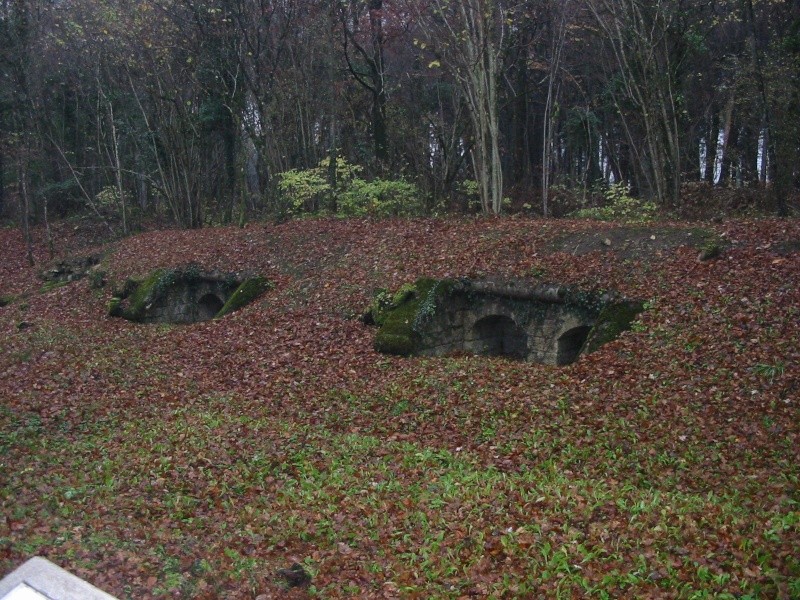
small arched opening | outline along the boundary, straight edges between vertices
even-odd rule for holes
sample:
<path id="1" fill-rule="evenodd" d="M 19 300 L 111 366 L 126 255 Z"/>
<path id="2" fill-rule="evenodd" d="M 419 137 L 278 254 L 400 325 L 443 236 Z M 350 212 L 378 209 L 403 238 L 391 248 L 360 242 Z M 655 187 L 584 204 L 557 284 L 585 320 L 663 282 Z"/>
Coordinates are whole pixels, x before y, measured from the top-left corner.
<path id="1" fill-rule="evenodd" d="M 209 292 L 200 298 L 197 304 L 197 313 L 198 321 L 210 320 L 221 310 L 224 305 L 223 301 L 215 294 Z"/>
<path id="2" fill-rule="evenodd" d="M 576 327 L 567 331 L 560 336 L 557 343 L 557 358 L 556 363 L 559 365 L 567 365 L 576 361 L 592 327 L 585 325 Z"/>
<path id="3" fill-rule="evenodd" d="M 483 318 L 476 322 L 473 329 L 473 337 L 475 350 L 481 354 L 492 356 L 504 356 L 517 359 L 523 359 L 527 357 L 528 351 L 528 341 L 526 332 L 515 323 L 513 319 L 502 315 L 492 315 Z"/>

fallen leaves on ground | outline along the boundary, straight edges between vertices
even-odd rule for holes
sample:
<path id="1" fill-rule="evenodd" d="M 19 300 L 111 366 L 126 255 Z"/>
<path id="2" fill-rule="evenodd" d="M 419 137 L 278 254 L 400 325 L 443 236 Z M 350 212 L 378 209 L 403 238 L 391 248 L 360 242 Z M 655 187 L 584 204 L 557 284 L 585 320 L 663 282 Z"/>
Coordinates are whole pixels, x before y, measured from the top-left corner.
<path id="1" fill-rule="evenodd" d="M 587 222 L 511 219 L 317 220 L 194 231 L 151 231 L 109 245 L 103 266 L 115 281 L 193 262 L 209 270 L 261 273 L 276 285 L 255 303 L 222 319 L 188 326 L 140 325 L 105 316 L 110 290 L 92 290 L 86 279 L 43 292 L 37 275 L 47 256 L 40 234 L 34 249 L 37 266 L 27 267 L 22 236 L 15 230 L 1 230 L 0 294 L 15 298 L 0 310 L 0 503 L 0 571 L 7 572 L 31 555 L 43 555 L 121 598 L 420 597 L 705 597 L 797 597 L 800 593 L 799 401 L 800 395 L 800 254 L 774 251 L 800 239 L 800 222 L 772 220 L 734 221 L 708 226 L 729 244 L 720 259 L 700 263 L 692 247 L 667 248 L 654 257 L 618 258 L 603 249 L 578 256 L 550 250 L 553 239 L 614 225 Z M 356 319 L 378 288 L 394 289 L 421 276 L 526 278 L 575 285 L 588 290 L 611 289 L 649 302 L 634 330 L 569 367 L 552 367 L 484 357 L 409 359 L 384 356 L 372 351 L 373 330 Z M 61 254 L 93 251 L 58 229 Z M 287 584 L 287 568 L 311 577 L 300 585 Z"/>

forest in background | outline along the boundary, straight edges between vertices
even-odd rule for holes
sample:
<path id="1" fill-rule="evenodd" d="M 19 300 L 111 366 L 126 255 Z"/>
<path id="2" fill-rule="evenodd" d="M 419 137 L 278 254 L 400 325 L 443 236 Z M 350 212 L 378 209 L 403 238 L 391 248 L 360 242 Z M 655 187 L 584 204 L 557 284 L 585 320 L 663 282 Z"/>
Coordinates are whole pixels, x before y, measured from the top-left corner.
<path id="1" fill-rule="evenodd" d="M 754 191 L 766 209 L 782 216 L 793 212 L 800 178 L 800 7 L 797 2 L 772 0 L 221 0 L 0 0 L 0 215 L 27 226 L 82 213 L 101 218 L 116 234 L 127 234 L 148 220 L 186 228 L 302 213 L 399 215 L 516 210 L 555 217 L 610 199 L 640 198 L 665 211 L 680 209 L 688 189 L 734 188 Z"/>

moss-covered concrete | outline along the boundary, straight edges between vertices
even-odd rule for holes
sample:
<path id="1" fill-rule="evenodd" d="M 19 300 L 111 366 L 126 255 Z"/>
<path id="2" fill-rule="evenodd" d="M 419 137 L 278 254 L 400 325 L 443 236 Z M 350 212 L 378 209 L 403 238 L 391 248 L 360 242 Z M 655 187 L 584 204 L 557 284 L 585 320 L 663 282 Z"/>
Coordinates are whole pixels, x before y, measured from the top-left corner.
<path id="1" fill-rule="evenodd" d="M 48 282 L 60 282 L 67 283 L 76 281 L 87 276 L 99 265 L 103 258 L 102 254 L 93 254 L 93 255 L 78 257 L 73 257 L 52 262 L 49 266 L 39 273 L 40 278 Z"/>
<path id="2" fill-rule="evenodd" d="M 109 305 L 109 315 L 118 316 L 133 321 L 138 321 L 143 318 L 148 307 L 156 298 L 157 292 L 166 286 L 162 282 L 167 276 L 167 271 L 163 269 L 157 269 L 141 281 L 127 280 L 123 290 L 123 295 L 115 295 Z"/>
<path id="3" fill-rule="evenodd" d="M 586 354 L 593 352 L 605 344 L 619 337 L 621 333 L 630 329 L 631 324 L 642 311 L 644 306 L 641 301 L 629 300 L 608 302 L 601 310 L 593 327 L 588 336 L 581 353 Z"/>
<path id="4" fill-rule="evenodd" d="M 392 294 L 387 289 L 381 289 L 376 292 L 371 303 L 362 315 L 362 321 L 369 325 L 373 325 L 382 326 L 389 314 L 399 306 L 416 294 L 416 288 L 415 284 L 404 284 L 396 293 Z"/>
<path id="5" fill-rule="evenodd" d="M 389 354 L 408 356 L 416 353 L 420 343 L 419 325 L 435 311 L 437 300 L 447 293 L 449 281 L 424 278 L 411 285 L 403 286 L 388 305 L 378 308 L 373 317 L 374 322 L 381 327 L 376 336 L 374 347 L 377 351 Z"/>
<path id="6" fill-rule="evenodd" d="M 242 307 L 251 302 L 270 288 L 271 286 L 268 280 L 260 276 L 256 276 L 245 280 L 240 284 L 220 310 L 215 316 L 215 318 L 220 318 Z"/>

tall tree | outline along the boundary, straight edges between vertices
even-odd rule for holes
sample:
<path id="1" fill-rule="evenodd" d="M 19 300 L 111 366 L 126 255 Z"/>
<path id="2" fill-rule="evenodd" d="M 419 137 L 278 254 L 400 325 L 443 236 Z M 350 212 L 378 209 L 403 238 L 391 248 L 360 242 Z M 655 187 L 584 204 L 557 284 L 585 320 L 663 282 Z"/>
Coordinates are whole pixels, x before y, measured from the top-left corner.
<path id="1" fill-rule="evenodd" d="M 638 158 L 645 167 L 643 172 L 653 195 L 661 205 L 677 205 L 680 190 L 681 160 L 677 71 L 681 57 L 675 52 L 679 12 L 685 8 L 670 0 L 660 0 L 644 3 L 637 0 L 586 0 L 589 9 L 601 31 L 612 62 L 618 68 L 608 76 L 618 81 L 618 87 L 612 88 L 616 105 L 622 118 L 622 124 L 632 148 L 638 147 L 634 127 L 642 127 L 644 146 Z M 634 111 L 626 111 L 628 105 Z"/>
<path id="2" fill-rule="evenodd" d="M 767 161 L 767 179 L 771 182 L 774 201 L 779 216 L 788 216 L 787 196 L 791 184 L 793 163 L 798 158 L 798 128 L 796 122 L 798 115 L 798 94 L 799 90 L 797 70 L 800 66 L 798 59 L 800 52 L 797 41 L 790 38 L 777 44 L 781 52 L 775 54 L 776 59 L 771 66 L 773 71 L 786 75 L 787 79 L 780 90 L 770 90 L 765 72 L 766 64 L 763 55 L 763 43 L 759 39 L 755 12 L 752 0 L 741 0 L 747 31 L 747 38 L 750 55 L 750 70 L 751 80 L 755 82 L 763 123 L 763 132 L 766 141 L 763 159 Z M 794 15 L 794 19 L 790 21 L 795 28 L 800 24 L 800 15 Z"/>
<path id="3" fill-rule="evenodd" d="M 564 0 L 556 3 L 551 8 L 550 44 L 548 56 L 547 89 L 543 112 L 542 141 L 542 176 L 541 183 L 542 213 L 546 217 L 550 214 L 549 199 L 552 170 L 555 152 L 555 115 L 560 96 L 561 68 L 566 39 L 570 5 L 570 0 Z"/>
<path id="4" fill-rule="evenodd" d="M 472 126 L 473 141 L 471 147 L 473 168 L 478 185 L 481 207 L 484 212 L 500 214 L 503 204 L 503 176 L 498 108 L 498 80 L 501 70 L 501 58 L 509 11 L 501 0 L 431 0 L 428 5 L 416 4 L 416 14 L 422 39 L 419 43 L 423 49 L 430 48 L 435 58 L 430 65 L 442 65 L 456 80 L 465 98 Z"/>
<path id="5" fill-rule="evenodd" d="M 335 7 L 342 33 L 344 57 L 349 71 L 356 81 L 371 94 L 371 126 L 375 157 L 379 165 L 385 166 L 389 158 L 388 151 L 386 112 L 387 93 L 384 21 L 384 0 L 351 0 L 347 2 L 336 2 Z"/>
<path id="6" fill-rule="evenodd" d="M 4 0 L 0 9 L 0 66 L 5 92 L 0 94 L 0 111 L 3 139 L 0 143 L 0 147 L 11 154 L 16 176 L 16 192 L 18 199 L 18 214 L 26 243 L 28 263 L 34 263 L 30 225 L 33 211 L 32 166 L 36 144 L 33 133 L 33 108 L 30 75 L 36 37 L 33 7 L 24 0 Z"/>

